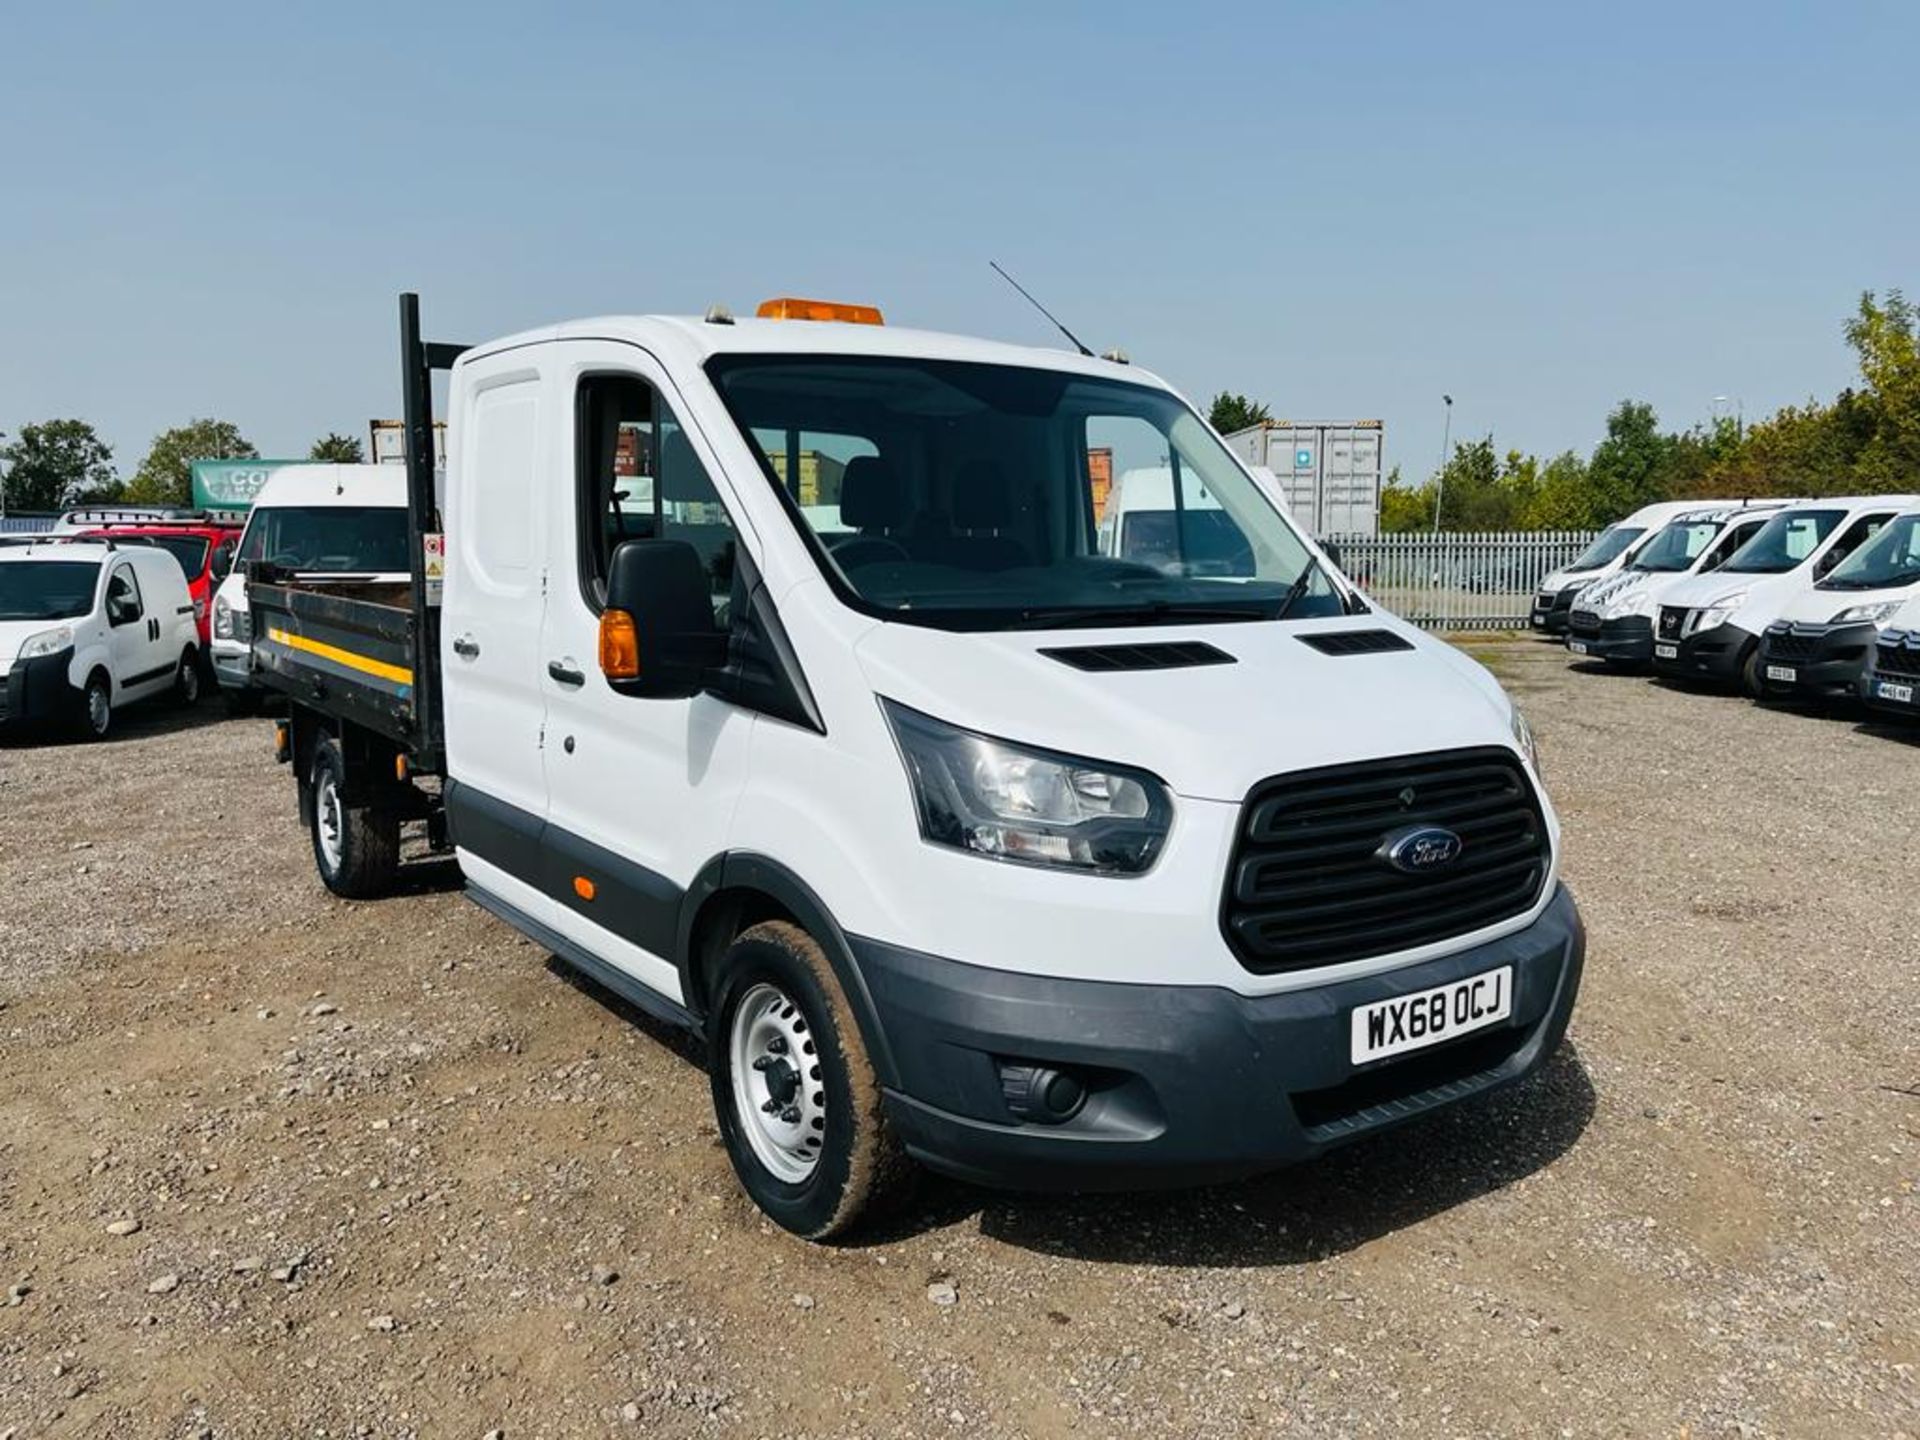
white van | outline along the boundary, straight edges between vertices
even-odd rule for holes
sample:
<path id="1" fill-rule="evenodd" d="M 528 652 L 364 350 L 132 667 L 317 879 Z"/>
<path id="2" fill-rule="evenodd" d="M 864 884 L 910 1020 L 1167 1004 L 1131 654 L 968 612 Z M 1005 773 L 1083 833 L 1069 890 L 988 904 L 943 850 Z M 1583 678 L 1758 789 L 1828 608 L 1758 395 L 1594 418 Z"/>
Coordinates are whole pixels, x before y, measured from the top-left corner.
<path id="1" fill-rule="evenodd" d="M 1876 712 L 1911 722 L 1920 722 L 1920 594 L 1906 600 L 1881 626 L 1860 682 L 1860 698 Z"/>
<path id="2" fill-rule="evenodd" d="M 1537 1071 L 1562 1039 L 1580 979 L 1584 931 L 1558 874 L 1559 832 L 1525 720 L 1491 675 L 1467 656 L 1371 606 L 1333 572 L 1184 398 L 1129 364 L 865 322 L 612 317 L 559 325 L 470 348 L 420 345 L 403 301 L 410 435 L 425 436 L 429 364 L 451 360 L 444 607 L 350 599 L 260 582 L 253 603 L 275 618 L 255 662 L 292 700 L 279 748 L 295 771 L 321 877 L 337 891 L 370 895 L 391 879 L 397 824 L 411 814 L 444 827 L 473 900 L 646 1010 L 707 1037 L 718 1127 L 744 1189 L 775 1222 L 809 1237 L 839 1233 L 912 1167 L 1027 1189 L 1207 1183 L 1299 1160 Z M 1147 560 L 1102 553 L 1089 454 L 1106 449 L 1120 474 L 1159 467 L 1234 542 Z M 833 500 L 801 501 L 775 457 L 809 452 L 846 457 Z M 415 521 L 433 521 L 419 452 L 408 459 Z"/>
<path id="3" fill-rule="evenodd" d="M 1788 600 L 1760 638 L 1758 671 L 1763 695 L 1807 699 L 1855 696 L 1881 627 L 1890 624 L 1900 607 L 1920 593 L 1920 509 L 1911 509 L 1894 516 L 1876 535 L 1831 569 L 1827 576 Z"/>
<path id="4" fill-rule="evenodd" d="M 259 696 L 249 674 L 250 623 L 246 597 L 246 566 L 260 562 L 297 574 L 334 580 L 402 582 L 408 577 L 405 473 L 401 466 L 372 464 L 291 465 L 273 472 L 255 499 L 233 563 L 214 594 L 211 648 L 215 677 L 232 710 L 245 711 Z"/>
<path id="5" fill-rule="evenodd" d="M 1246 540 L 1224 507 L 1196 477 L 1179 484 L 1173 467 L 1164 465 L 1122 471 L 1111 489 L 1098 531 L 1099 554 L 1148 565 L 1167 573 L 1207 574 L 1229 575 L 1244 570 L 1250 559 L 1244 552 Z M 1262 486 L 1263 493 L 1272 501 L 1275 492 Z"/>
<path id="6" fill-rule="evenodd" d="M 1549 573 L 1539 582 L 1530 613 L 1531 628 L 1550 635 L 1562 635 L 1567 631 L 1575 597 L 1587 586 L 1624 568 L 1647 538 L 1673 518 L 1713 501 L 1659 502 L 1647 505 L 1605 529 L 1570 565 Z"/>
<path id="7" fill-rule="evenodd" d="M 4 667 L 4 685 L 0 685 L 0 723 L 24 726 L 59 725 L 89 739 L 106 738 L 118 706 L 168 693 L 190 706 L 199 699 L 200 674 L 194 606 L 181 567 L 169 553 L 150 547 L 67 541 L 0 549 L 0 667 Z"/>
<path id="8" fill-rule="evenodd" d="M 1657 673 L 1744 688 L 1749 695 L 1761 695 L 1759 637 L 1791 601 L 1830 573 L 1900 511 L 1916 503 L 1914 495 L 1815 498 L 1778 511 L 1751 540 L 1714 572 L 1686 579 L 1663 594 L 1656 622 L 1654 666 Z"/>
<path id="9" fill-rule="evenodd" d="M 1772 515 L 1794 501 L 1782 500 L 1744 504 L 1721 502 L 1690 509 L 1665 524 L 1635 552 L 1631 561 L 1619 572 L 1591 584 L 1577 593 L 1568 622 L 1567 647 L 1573 655 L 1619 666 L 1642 666 L 1653 658 L 1653 622 L 1661 595 L 1686 576 L 1714 571 L 1752 538 Z"/>

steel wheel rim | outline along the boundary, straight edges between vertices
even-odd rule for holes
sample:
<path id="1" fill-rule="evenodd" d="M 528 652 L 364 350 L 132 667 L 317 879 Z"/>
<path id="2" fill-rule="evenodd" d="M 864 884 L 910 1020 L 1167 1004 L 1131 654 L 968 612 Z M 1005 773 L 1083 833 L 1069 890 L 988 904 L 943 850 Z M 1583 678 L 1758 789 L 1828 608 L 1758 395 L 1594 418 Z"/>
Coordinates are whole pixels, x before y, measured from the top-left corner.
<path id="1" fill-rule="evenodd" d="M 790 1184 L 804 1183 L 817 1170 L 825 1139 L 826 1096 L 819 1055 L 808 1022 L 796 1002 L 771 983 L 754 984 L 735 1007 L 729 1033 L 731 1085 L 737 1127 L 758 1160 L 775 1178 Z"/>
<path id="2" fill-rule="evenodd" d="M 104 685 L 95 685 L 88 688 L 87 697 L 88 718 L 93 734 L 104 735 L 109 728 L 111 711 L 110 698 Z"/>
<path id="3" fill-rule="evenodd" d="M 316 835 L 323 859 L 330 873 L 338 872 L 341 862 L 343 818 L 337 786 L 330 772 L 320 778 L 315 799 Z"/>

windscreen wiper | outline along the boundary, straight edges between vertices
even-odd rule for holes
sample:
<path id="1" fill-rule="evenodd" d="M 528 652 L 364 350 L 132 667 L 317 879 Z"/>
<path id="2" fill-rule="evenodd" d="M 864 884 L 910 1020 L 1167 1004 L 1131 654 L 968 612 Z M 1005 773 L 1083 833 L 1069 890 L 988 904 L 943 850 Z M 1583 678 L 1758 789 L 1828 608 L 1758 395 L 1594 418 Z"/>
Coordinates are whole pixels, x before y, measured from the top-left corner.
<path id="1" fill-rule="evenodd" d="M 1288 590 L 1274 619 L 1284 619 L 1294 605 L 1306 591 L 1316 570 L 1320 569 L 1318 558 L 1309 551 L 1306 563 Z M 1345 606 L 1343 598 L 1342 606 L 1344 614 Z"/>

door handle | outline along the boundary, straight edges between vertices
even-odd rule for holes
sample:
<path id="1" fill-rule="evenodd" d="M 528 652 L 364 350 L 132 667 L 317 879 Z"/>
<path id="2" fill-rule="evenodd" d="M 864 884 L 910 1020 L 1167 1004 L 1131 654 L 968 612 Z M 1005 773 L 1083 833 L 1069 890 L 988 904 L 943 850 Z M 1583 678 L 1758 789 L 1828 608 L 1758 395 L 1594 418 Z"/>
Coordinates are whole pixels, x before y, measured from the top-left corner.
<path id="1" fill-rule="evenodd" d="M 587 678 L 583 671 L 573 668 L 561 660 L 548 661 L 547 672 L 552 679 L 561 684 L 569 686 L 583 686 Z"/>
<path id="2" fill-rule="evenodd" d="M 456 655 L 464 659 L 471 660 L 477 658 L 480 652 L 480 648 L 477 642 L 470 636 L 462 636 L 454 639 L 452 647 Z"/>

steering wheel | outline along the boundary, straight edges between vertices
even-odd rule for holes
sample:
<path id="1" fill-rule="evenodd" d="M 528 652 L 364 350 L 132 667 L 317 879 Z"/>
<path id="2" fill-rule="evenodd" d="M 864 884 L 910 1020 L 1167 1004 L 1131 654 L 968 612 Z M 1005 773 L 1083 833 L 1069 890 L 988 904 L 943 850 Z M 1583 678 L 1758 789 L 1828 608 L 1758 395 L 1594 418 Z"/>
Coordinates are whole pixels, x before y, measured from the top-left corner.
<path id="1" fill-rule="evenodd" d="M 831 548 L 830 555 L 845 570 L 888 561 L 905 562 L 912 559 L 904 547 L 891 539 L 873 536 L 858 536 Z"/>

